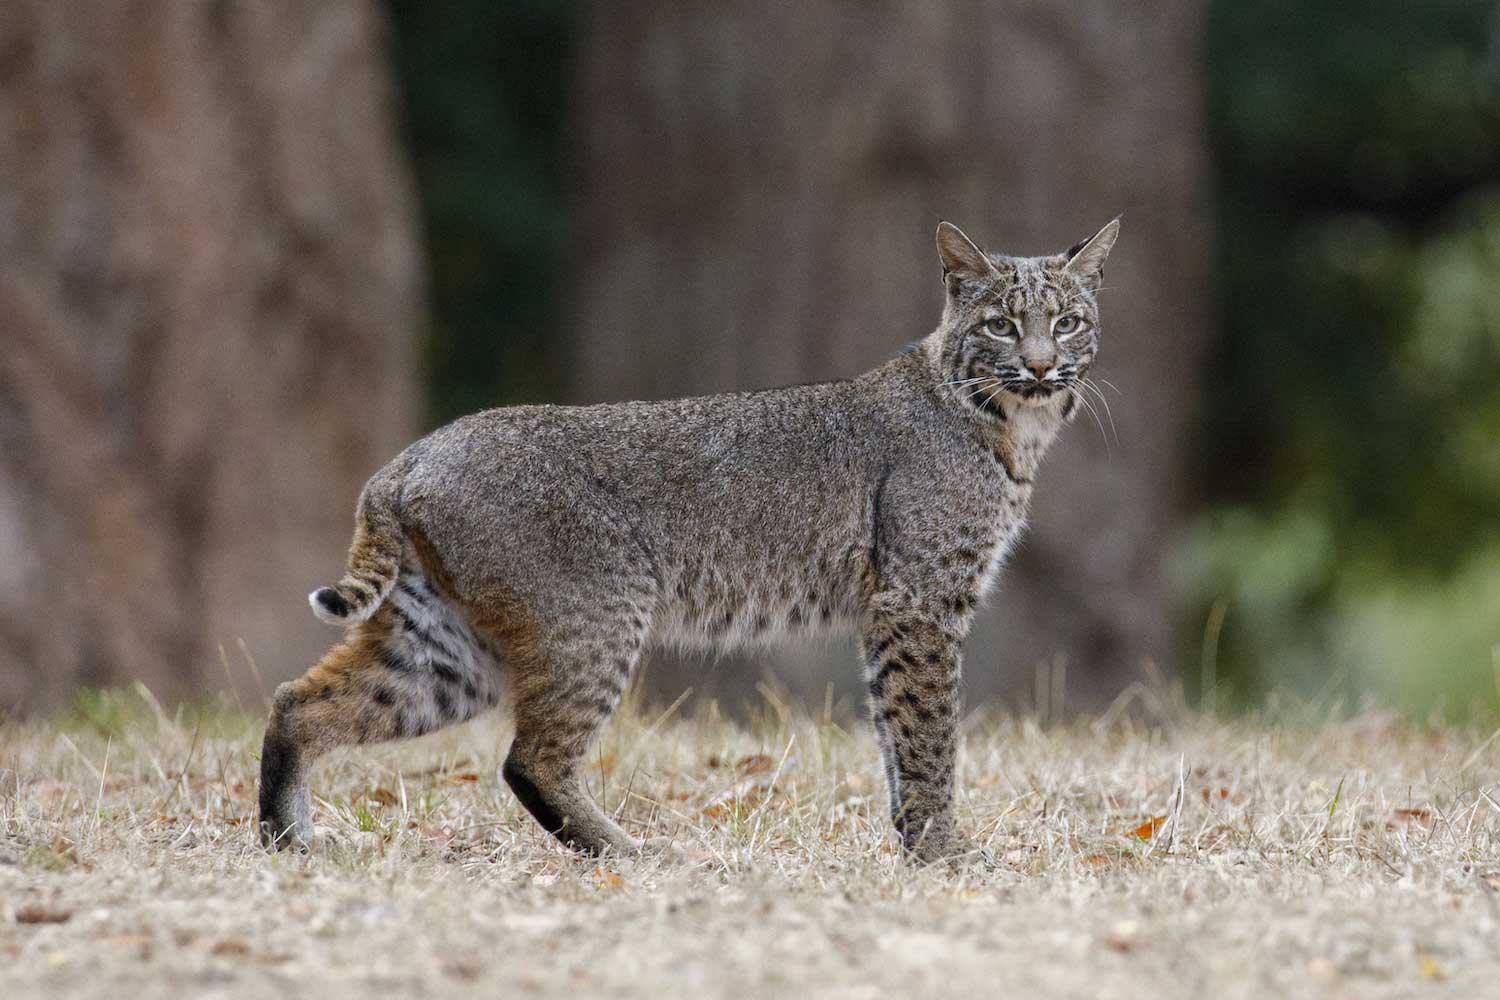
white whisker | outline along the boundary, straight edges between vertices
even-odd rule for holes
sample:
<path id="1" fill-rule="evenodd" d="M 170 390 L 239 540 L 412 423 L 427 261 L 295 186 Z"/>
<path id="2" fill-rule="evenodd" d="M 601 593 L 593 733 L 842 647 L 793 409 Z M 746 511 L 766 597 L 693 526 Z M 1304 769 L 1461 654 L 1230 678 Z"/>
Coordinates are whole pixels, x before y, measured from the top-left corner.
<path id="1" fill-rule="evenodd" d="M 998 380 L 991 380 L 985 385 L 983 385 L 966 395 L 965 399 L 971 399 L 982 394 L 989 393 L 999 386 Z"/>
<path id="2" fill-rule="evenodd" d="M 1084 377 L 1080 382 L 1092 392 L 1103 405 L 1110 425 L 1110 429 L 1117 443 L 1120 441 L 1112 414 L 1112 410 L 1109 403 L 1102 390 L 1089 377 Z"/>
<path id="3" fill-rule="evenodd" d="M 1112 457 L 1109 441 L 1102 422 L 1097 411 L 1086 397 L 1075 388 L 1070 386 L 1069 391 L 1073 393 L 1075 399 L 1088 410 L 1095 421 L 1101 434 L 1101 438 L 1106 447 L 1107 456 Z"/>

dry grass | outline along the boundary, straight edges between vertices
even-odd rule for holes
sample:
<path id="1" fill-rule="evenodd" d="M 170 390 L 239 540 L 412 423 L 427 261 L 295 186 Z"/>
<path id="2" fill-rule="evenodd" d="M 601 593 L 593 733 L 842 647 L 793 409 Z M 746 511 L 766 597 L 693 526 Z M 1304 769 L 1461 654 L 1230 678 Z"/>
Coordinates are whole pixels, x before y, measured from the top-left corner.
<path id="1" fill-rule="evenodd" d="M 1220 723 L 1160 707 L 1147 717 L 1043 727 L 1026 718 L 974 717 L 966 727 L 961 817 L 996 857 L 993 868 L 920 870 L 901 861 L 891 843 L 871 740 L 863 728 L 773 706 L 752 725 L 631 713 L 614 725 L 589 770 L 596 795 L 642 831 L 674 834 L 699 860 L 584 861 L 562 852 L 523 815 L 496 775 L 508 729 L 494 719 L 402 746 L 335 755 L 318 768 L 318 820 L 336 839 L 313 857 L 263 855 L 251 836 L 259 720 L 227 711 L 173 719 L 132 694 L 94 699 L 86 721 L 0 727 L 0 995 L 18 996 L 414 994 L 925 996 L 957 993 L 1061 997 L 1410 996 L 1443 989 L 1490 996 L 1500 981 L 1499 743 L 1476 731 L 1416 727 L 1371 712 L 1351 720 Z"/>

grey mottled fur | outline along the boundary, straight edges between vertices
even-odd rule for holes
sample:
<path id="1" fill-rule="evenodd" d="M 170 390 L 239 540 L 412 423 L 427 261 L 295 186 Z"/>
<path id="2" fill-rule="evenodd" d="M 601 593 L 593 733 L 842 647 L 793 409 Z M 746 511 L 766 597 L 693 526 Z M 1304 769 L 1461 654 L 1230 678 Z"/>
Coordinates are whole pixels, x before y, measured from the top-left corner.
<path id="1" fill-rule="evenodd" d="M 306 767 L 331 745 L 414 736 L 469 717 L 497 702 L 503 673 L 514 701 L 517 733 L 503 772 L 523 803 L 549 831 L 585 851 L 632 851 L 640 846 L 588 798 L 578 771 L 590 743 L 613 713 L 645 647 L 662 641 L 714 648 L 785 633 L 845 631 L 861 643 L 895 824 L 906 847 L 925 860 L 959 851 L 951 809 L 962 643 L 977 605 L 1022 529 L 1038 463 L 1063 422 L 1072 415 L 1098 346 L 1097 290 L 1118 223 L 1068 253 L 1038 259 L 986 255 L 950 224 L 938 227 L 947 301 L 939 328 L 902 356 L 849 381 L 699 398 L 575 407 L 527 406 L 487 411 L 458 420 L 415 443 L 372 478 L 362 495 L 348 575 L 311 596 L 318 616 L 346 627 L 346 638 L 303 678 L 278 688 L 263 755 L 262 834 L 269 844 L 303 843 L 311 834 Z"/>

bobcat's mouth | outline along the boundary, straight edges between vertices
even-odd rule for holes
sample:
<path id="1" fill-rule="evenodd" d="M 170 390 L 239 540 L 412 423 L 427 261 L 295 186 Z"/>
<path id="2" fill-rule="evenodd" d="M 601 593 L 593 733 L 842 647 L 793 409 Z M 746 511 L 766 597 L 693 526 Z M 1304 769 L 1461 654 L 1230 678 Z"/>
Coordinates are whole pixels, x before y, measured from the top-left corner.
<path id="1" fill-rule="evenodd" d="M 981 383 L 976 391 L 971 385 L 961 390 L 963 400 L 975 411 L 982 415 L 1003 422 L 1011 416 L 1006 407 L 1005 397 L 1029 406 L 1040 406 L 1069 389 L 1071 380 L 1056 379 L 1047 381 L 1025 380 L 1007 373 L 990 375 L 973 373 L 971 368 L 966 381 Z"/>

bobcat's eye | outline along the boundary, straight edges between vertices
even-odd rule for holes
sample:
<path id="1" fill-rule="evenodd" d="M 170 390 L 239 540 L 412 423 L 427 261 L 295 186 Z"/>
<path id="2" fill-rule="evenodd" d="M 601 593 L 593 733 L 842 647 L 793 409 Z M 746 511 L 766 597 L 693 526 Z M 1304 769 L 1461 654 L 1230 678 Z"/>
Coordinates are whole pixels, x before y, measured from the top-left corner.
<path id="1" fill-rule="evenodd" d="M 1082 326 L 1082 319 L 1075 314 L 1067 314 L 1055 320 L 1054 332 L 1057 337 L 1065 337 L 1077 332 Z"/>
<path id="2" fill-rule="evenodd" d="M 995 339 L 1008 341 L 1017 339 L 1018 335 L 1015 325 L 1011 320 L 1002 317 L 989 320 L 983 325 L 984 332 L 989 336 Z"/>

